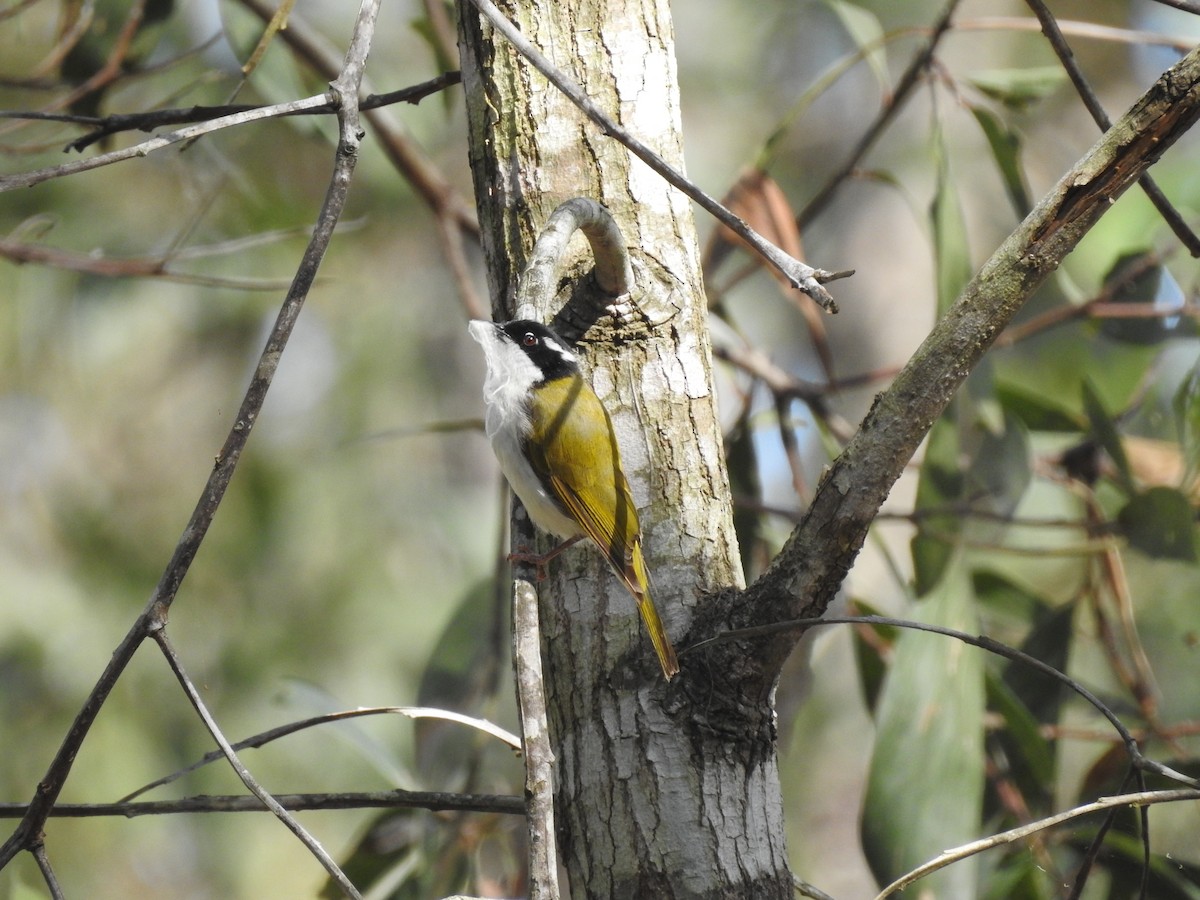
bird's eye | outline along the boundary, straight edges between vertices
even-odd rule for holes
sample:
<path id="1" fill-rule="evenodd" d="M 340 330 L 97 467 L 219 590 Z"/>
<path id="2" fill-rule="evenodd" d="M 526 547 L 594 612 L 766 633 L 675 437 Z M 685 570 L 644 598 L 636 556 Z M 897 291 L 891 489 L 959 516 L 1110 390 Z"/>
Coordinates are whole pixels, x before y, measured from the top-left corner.
<path id="1" fill-rule="evenodd" d="M 536 345 L 538 341 L 537 337 L 532 332 L 528 332 L 524 334 L 522 341 L 523 345 L 527 347 L 531 347 Z"/>

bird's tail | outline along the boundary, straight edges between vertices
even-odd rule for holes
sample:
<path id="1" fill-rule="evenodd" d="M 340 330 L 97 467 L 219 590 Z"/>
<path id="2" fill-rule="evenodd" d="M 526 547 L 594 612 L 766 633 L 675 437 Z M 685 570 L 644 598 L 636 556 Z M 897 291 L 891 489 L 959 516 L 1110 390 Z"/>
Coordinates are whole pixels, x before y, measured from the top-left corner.
<path id="1" fill-rule="evenodd" d="M 620 573 L 622 580 L 633 595 L 666 679 L 669 680 L 680 671 L 675 651 L 667 634 L 649 592 L 649 580 L 640 541 L 634 543 L 632 555 L 626 566 Z"/>

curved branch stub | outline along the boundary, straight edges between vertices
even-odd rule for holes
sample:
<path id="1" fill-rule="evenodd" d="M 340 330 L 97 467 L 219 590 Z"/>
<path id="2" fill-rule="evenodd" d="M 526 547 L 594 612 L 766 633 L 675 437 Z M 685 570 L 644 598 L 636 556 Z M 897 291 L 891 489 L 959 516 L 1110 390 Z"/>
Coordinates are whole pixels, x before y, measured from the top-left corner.
<path id="1" fill-rule="evenodd" d="M 619 297 L 633 290 L 634 278 L 629 255 L 623 236 L 610 211 L 599 203 L 587 198 L 578 197 L 564 202 L 555 211 L 547 224 L 548 230 L 553 222 L 560 228 L 559 222 L 572 225 L 583 233 L 589 242 L 595 261 L 594 277 L 599 288 L 611 297 Z"/>
<path id="2" fill-rule="evenodd" d="M 551 326 L 567 340 L 577 342 L 596 325 L 606 341 L 628 341 L 643 337 L 675 317 L 682 308 L 681 285 L 650 258 L 634 258 L 625 244 L 624 238 L 610 211 L 592 199 L 577 197 L 560 204 L 548 219 L 533 248 L 516 292 L 515 309 L 518 318 L 542 319 L 545 310 L 556 309 Z M 588 239 L 594 262 L 590 270 L 584 262 L 566 261 L 568 245 L 577 230 Z"/>
<path id="3" fill-rule="evenodd" d="M 598 202 L 587 198 L 577 197 L 561 203 L 548 219 L 534 246 L 517 290 L 516 309 L 518 317 L 538 318 L 532 311 L 546 308 L 550 299 L 557 293 L 558 278 L 570 239 L 577 230 L 582 232 L 589 242 L 595 262 L 594 275 L 596 284 L 607 297 L 614 298 L 627 294 L 633 289 L 634 279 L 628 252 L 621 232 L 610 212 Z"/>

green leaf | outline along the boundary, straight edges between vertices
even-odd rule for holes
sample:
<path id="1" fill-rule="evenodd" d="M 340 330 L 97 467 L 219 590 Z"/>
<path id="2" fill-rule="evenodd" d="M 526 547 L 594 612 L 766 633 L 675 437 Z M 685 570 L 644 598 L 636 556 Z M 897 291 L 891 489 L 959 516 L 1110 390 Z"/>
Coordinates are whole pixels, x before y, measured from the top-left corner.
<path id="1" fill-rule="evenodd" d="M 1025 386 L 997 378 L 994 386 L 995 396 L 1006 412 L 1020 419 L 1029 430 L 1040 431 L 1076 432 L 1084 430 L 1085 424 L 1066 403 L 1062 402 L 1056 393 L 1039 393 Z"/>
<path id="2" fill-rule="evenodd" d="M 968 82 L 987 96 L 1015 109 L 1022 109 L 1046 97 L 1066 82 L 1067 76 L 1059 65 L 1040 67 L 1029 67 L 978 71 L 967 77 Z"/>
<path id="3" fill-rule="evenodd" d="M 1105 317 L 1100 320 L 1100 333 L 1114 340 L 1141 345 L 1155 345 L 1175 335 L 1181 320 L 1177 313 L 1185 304 L 1184 292 L 1168 269 L 1156 261 L 1150 250 L 1142 250 L 1123 254 L 1114 264 L 1105 277 L 1104 284 L 1114 303 L 1145 305 L 1163 314 L 1155 317 Z"/>
<path id="4" fill-rule="evenodd" d="M 874 13 L 863 7 L 845 0 L 824 0 L 826 6 L 838 17 L 839 21 L 856 46 L 862 52 L 876 79 L 885 92 L 888 90 L 889 79 L 883 29 Z"/>
<path id="5" fill-rule="evenodd" d="M 1021 421 L 990 400 L 983 400 L 970 407 L 958 400 L 950 413 L 936 422 L 927 442 L 917 489 L 916 510 L 921 516 L 919 530 L 911 545 L 917 595 L 926 593 L 939 579 L 965 526 L 960 507 L 965 504 L 991 512 L 1006 514 L 1013 512 L 1032 479 L 1027 431 Z M 966 520 L 973 538 L 988 539 L 1005 530 L 1003 523 Z M 967 407 L 975 416 L 966 426 L 959 426 L 957 409 Z"/>
<path id="6" fill-rule="evenodd" d="M 469 715 L 483 714 L 486 706 L 496 696 L 498 682 L 510 674 L 507 600 L 503 593 L 498 598 L 495 580 L 490 578 L 475 583 L 462 597 L 454 614 L 437 640 L 421 678 L 417 693 L 417 705 L 449 709 Z M 420 719 L 414 725 L 414 736 L 418 769 L 425 784 L 454 784 L 468 772 L 480 773 L 481 760 L 478 742 L 464 739 L 461 726 L 434 719 Z"/>
<path id="7" fill-rule="evenodd" d="M 892 648 L 901 630 L 893 626 L 876 624 L 852 627 L 853 646 L 866 708 L 874 713 L 886 674 L 884 655 L 880 648 Z M 857 597 L 853 602 L 854 615 L 882 615 L 881 611 Z M 874 640 L 868 641 L 864 636 L 862 628 L 868 628 L 874 635 Z"/>
<path id="8" fill-rule="evenodd" d="M 988 143 L 1011 203 L 1018 218 L 1024 218 L 1033 207 L 1020 163 L 1021 140 L 1019 135 L 987 108 L 973 104 L 970 108 Z"/>
<path id="9" fill-rule="evenodd" d="M 1130 470 L 1130 466 L 1115 422 L 1106 409 L 1089 377 L 1083 384 L 1083 406 L 1090 422 L 1092 432 L 1098 442 L 1109 455 L 1117 469 L 1119 484 L 1125 492 L 1132 495 L 1136 492 Z"/>
<path id="10" fill-rule="evenodd" d="M 995 870 L 988 872 L 981 887 L 980 900 L 1011 900 L 1016 897 L 1025 900 L 1049 900 L 1060 896 L 1057 887 L 1040 863 L 1037 856 L 1029 851 L 1006 855 Z"/>
<path id="11" fill-rule="evenodd" d="M 950 847 L 978 837 L 984 780 L 983 749 L 984 690 L 982 654 L 950 638 L 905 630 L 896 643 L 894 660 L 881 694 L 876 715 L 877 729 L 862 822 L 863 847 L 875 877 L 885 884 Z M 919 620 L 973 632 L 977 627 L 969 574 L 960 552 L 954 557 L 935 589 L 916 607 Z M 944 869 L 921 882 L 915 893 L 941 897 L 967 897 L 975 895 L 977 860 Z"/>
<path id="12" fill-rule="evenodd" d="M 1046 601 L 1014 583 L 999 573 L 985 570 L 977 570 L 972 576 L 973 590 L 987 617 L 996 619 L 1000 623 L 1013 621 L 1021 623 L 1022 628 L 1026 627 L 1045 606 Z M 989 622 L 985 622 L 985 626 L 991 627 Z"/>
<path id="13" fill-rule="evenodd" d="M 1157 704 L 1160 722 L 1200 721 L 1200 691 L 1196 690 L 1200 636 L 1200 567 L 1195 563 L 1156 559 L 1140 553 L 1126 553 L 1123 558 L 1125 573 L 1135 605 L 1134 612 L 1139 639 L 1158 676 L 1156 688 Z M 1094 663 L 1074 671 L 1089 678 L 1108 663 L 1096 658 Z M 1200 759 L 1194 750 L 1187 751 L 1193 760 L 1178 759 L 1179 766 L 1195 769 Z M 1077 640 L 1072 659 L 1087 662 L 1075 655 L 1083 643 Z"/>
<path id="14" fill-rule="evenodd" d="M 392 899 L 405 896 L 400 890 L 416 875 L 416 867 L 423 859 L 421 841 L 425 815 L 419 810 L 390 810 L 373 816 L 356 844 L 343 854 L 338 861 L 345 874 L 358 886 L 375 885 L 386 877 L 392 889 L 387 895 Z M 318 897 L 334 900 L 345 896 L 340 886 L 328 878 Z"/>
<path id="15" fill-rule="evenodd" d="M 969 454 L 970 464 L 966 474 L 965 499 L 974 503 L 979 503 L 992 512 L 1007 514 L 1013 512 L 1032 479 L 1032 472 L 1027 431 L 1019 418 L 999 409 L 998 404 L 989 401 L 977 405 L 976 410 L 980 413 L 989 408 L 995 408 L 1000 414 L 997 421 L 990 421 L 981 414 L 962 442 Z"/>
<path id="16" fill-rule="evenodd" d="M 1031 712 L 1001 679 L 989 673 L 986 682 L 989 708 L 1000 714 L 1005 726 L 991 737 L 1002 745 L 1008 768 L 1008 777 L 1019 785 L 1026 800 L 1032 805 L 1032 801 L 1048 799 L 1052 794 L 1055 781 L 1055 756 L 1051 743 L 1041 736 L 1038 721 Z"/>
<path id="17" fill-rule="evenodd" d="M 973 275 L 965 225 L 954 184 L 950 174 L 943 133 L 936 127 L 932 147 L 936 165 L 936 184 L 930 211 L 933 236 L 939 316 L 946 312 Z"/>
<path id="18" fill-rule="evenodd" d="M 1039 722 L 1056 723 L 1059 719 L 1063 703 L 1073 695 L 1063 683 L 1020 661 L 1014 660 L 1007 664 L 1004 674 L 1004 683 Z M 1056 609 L 1047 610 L 1034 617 L 1032 629 L 1019 648 L 1022 652 L 1062 672 L 1067 670 L 1069 650 L 1074 636 L 1074 607 L 1068 604 Z M 1010 584 L 1009 588 L 1017 592 L 1022 589 Z"/>
<path id="19" fill-rule="evenodd" d="M 915 508 L 917 512 L 949 506 L 962 495 L 964 479 L 959 466 L 960 447 L 957 428 L 950 417 L 943 416 L 934 425 L 929 434 L 919 476 Z M 953 545 L 950 538 L 957 535 L 961 525 L 961 517 L 948 513 L 922 518 L 917 533 L 911 543 L 915 584 L 918 595 L 927 593 L 940 578 L 953 552 Z"/>
<path id="20" fill-rule="evenodd" d="M 936 422 L 930 431 L 922 464 L 922 482 L 918 487 L 917 507 L 922 508 L 944 505 L 957 499 L 962 495 L 965 481 L 960 465 L 959 453 L 960 449 L 959 430 L 952 416 L 946 414 Z"/>
<path id="21" fill-rule="evenodd" d="M 746 498 L 753 501 L 760 501 L 762 494 L 759 465 L 753 439 L 753 433 L 747 408 L 746 413 L 740 417 L 725 439 L 725 451 L 731 491 L 735 498 Z M 763 568 L 768 553 L 763 536 L 763 516 L 759 511 L 744 504 L 735 503 L 733 519 L 734 529 L 738 542 L 743 569 L 748 581 L 752 580 Z"/>
<path id="22" fill-rule="evenodd" d="M 1130 545 L 1152 557 L 1192 562 L 1197 560 L 1195 529 L 1195 516 L 1187 497 L 1177 490 L 1166 487 L 1153 487 L 1133 497 L 1119 512 L 1118 519 Z"/>
<path id="23" fill-rule="evenodd" d="M 1200 473 L 1200 360 L 1198 360 L 1180 386 L 1173 399 L 1177 430 L 1186 466 L 1184 484 L 1190 484 Z"/>

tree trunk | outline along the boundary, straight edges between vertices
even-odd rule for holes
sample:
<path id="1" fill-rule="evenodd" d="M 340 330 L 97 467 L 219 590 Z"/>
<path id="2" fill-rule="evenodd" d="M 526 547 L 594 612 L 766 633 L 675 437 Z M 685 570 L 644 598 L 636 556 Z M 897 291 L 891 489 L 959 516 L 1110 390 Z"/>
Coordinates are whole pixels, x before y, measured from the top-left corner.
<path id="1" fill-rule="evenodd" d="M 613 213 L 630 247 L 637 284 L 627 315 L 613 315 L 587 277 L 591 266 L 584 241 L 551 303 L 518 314 L 549 323 L 578 346 L 597 392 L 612 416 L 642 523 L 656 602 L 672 639 L 682 648 L 697 609 L 743 587 L 715 401 L 696 233 L 689 202 L 594 125 L 526 62 L 465 0 L 460 0 L 460 43 L 470 131 L 470 157 L 495 315 L 513 319 L 516 283 L 538 230 L 559 203 L 576 195 L 595 198 Z M 736 672 L 710 670 L 699 657 L 682 657 L 682 673 L 669 685 L 663 680 L 633 603 L 595 550 L 582 544 L 557 559 L 539 592 L 551 736 L 556 755 L 556 812 L 563 857 L 574 897 L 791 897 L 794 889 L 787 864 L 770 684 L 735 684 Z M 531 41 L 598 104 L 677 168 L 683 168 L 672 29 L 667 0 L 644 0 L 623 4 L 516 0 L 501 7 Z"/>

